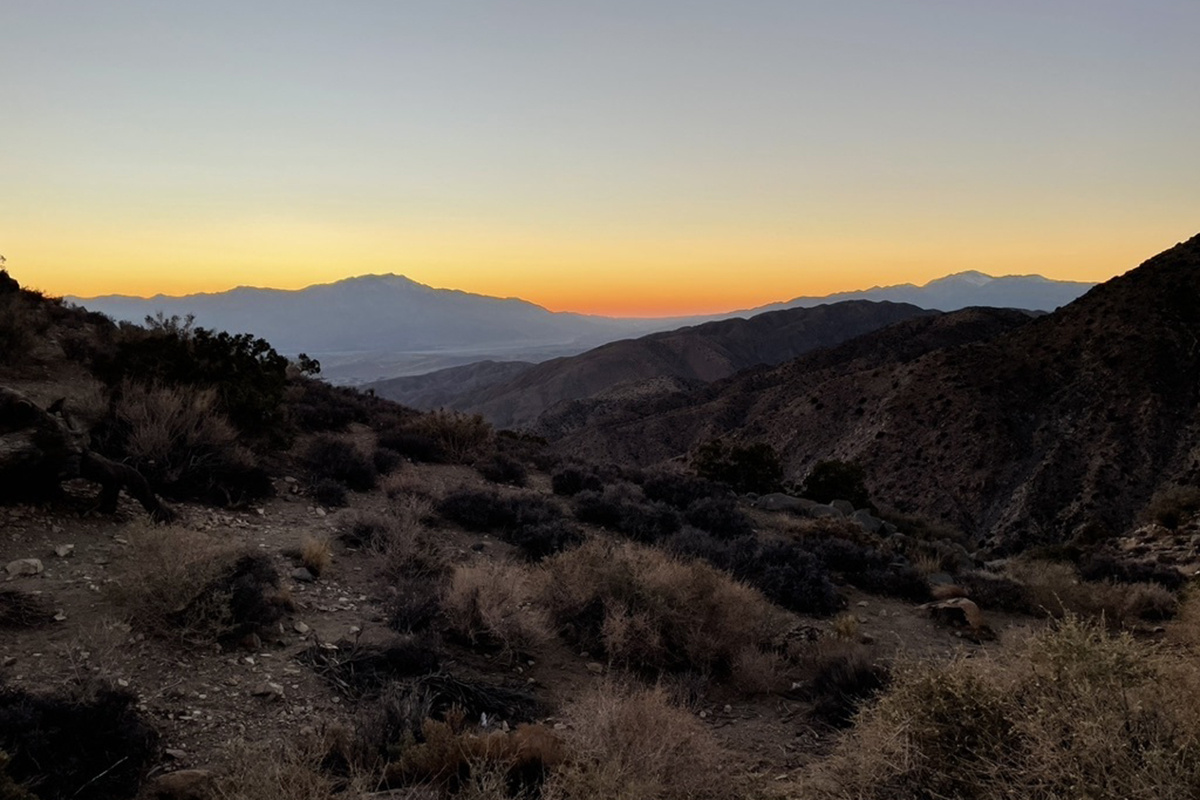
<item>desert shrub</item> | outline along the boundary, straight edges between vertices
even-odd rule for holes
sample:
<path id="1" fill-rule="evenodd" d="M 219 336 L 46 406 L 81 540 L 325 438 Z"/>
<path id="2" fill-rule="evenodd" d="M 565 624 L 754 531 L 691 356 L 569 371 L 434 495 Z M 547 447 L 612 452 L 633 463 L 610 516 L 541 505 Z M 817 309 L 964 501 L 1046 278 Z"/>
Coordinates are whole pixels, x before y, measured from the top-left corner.
<path id="1" fill-rule="evenodd" d="M 347 545 L 363 549 L 382 558 L 385 573 L 392 578 L 409 577 L 438 579 L 449 573 L 449 562 L 444 550 L 423 522 L 430 510 L 429 501 L 418 497 L 409 497 L 393 503 L 388 512 L 350 512 L 339 518 L 338 530 L 340 539 Z"/>
<path id="2" fill-rule="evenodd" d="M 785 608 L 802 613 L 821 615 L 831 613 L 845 605 L 834 588 L 825 565 L 812 554 L 793 544 L 782 542 L 760 542 L 748 537 L 739 541 L 733 550 L 729 570 L 736 577 L 756 587 L 774 602 Z"/>
<path id="3" fill-rule="evenodd" d="M 379 475 L 383 476 L 391 474 L 403 465 L 404 461 L 404 457 L 399 453 L 389 448 L 381 447 L 376 447 L 372 454 L 372 463 L 375 470 Z"/>
<path id="4" fill-rule="evenodd" d="M 584 491 L 575 496 L 575 515 L 580 521 L 597 525 L 619 532 L 637 541 L 649 543 L 657 541 L 678 531 L 683 523 L 678 512 L 666 504 L 645 502 L 636 486 L 628 483 L 607 486 L 602 492 Z"/>
<path id="5" fill-rule="evenodd" d="M 126 381 L 118 387 L 113 405 L 113 419 L 105 435 L 105 448 L 139 470 L 158 491 L 171 495 L 200 498 L 224 505 L 270 495 L 274 491 L 265 472 L 256 464 L 253 454 L 239 443 L 239 433 L 219 410 L 218 394 L 215 389 L 192 389 Z"/>
<path id="6" fill-rule="evenodd" d="M 131 621 L 151 633 L 191 643 L 232 642 L 275 623 L 291 603 L 280 588 L 278 575 L 268 555 L 223 543 L 201 533 L 180 528 L 148 527 L 129 531 L 130 546 L 123 562 L 116 568 L 117 580 L 109 587 L 118 603 L 128 611 Z"/>
<path id="7" fill-rule="evenodd" d="M 484 478 L 492 483 L 505 484 L 520 487 L 525 487 L 528 476 L 528 471 L 522 463 L 511 457 L 502 454 L 496 453 L 476 463 L 475 467 Z"/>
<path id="8" fill-rule="evenodd" d="M 1200 707 L 1194 699 L 1195 672 L 1180 660 L 1124 635 L 1108 635 L 1100 626 L 1069 617 L 1031 638 L 1012 655 L 910 664 L 899 670 L 892 686 L 862 716 L 833 759 L 820 770 L 812 796 L 847 798 L 974 798 L 1017 797 L 1045 800 L 1064 798 L 1191 797 L 1200 781 Z"/>
<path id="9" fill-rule="evenodd" d="M 844 580 L 857 588 L 871 593 L 917 601 L 927 600 L 929 596 L 928 584 L 922 575 L 910 565 L 894 563 L 889 556 L 872 547 L 835 536 L 823 537 L 806 537 L 801 545 L 819 558 L 830 571 L 840 574 Z"/>
<path id="10" fill-rule="evenodd" d="M 1175 529 L 1196 515 L 1200 512 L 1200 486 L 1189 486 L 1173 485 L 1156 492 L 1144 514 L 1151 520 L 1170 529 Z"/>
<path id="11" fill-rule="evenodd" d="M 308 535 L 301 541 L 300 556 L 301 563 L 314 576 L 318 577 L 324 573 L 332 563 L 333 556 L 329 541 L 324 538 L 320 538 Z"/>
<path id="12" fill-rule="evenodd" d="M 1025 586 L 1010 577 L 981 571 L 969 571 L 956 576 L 956 583 L 965 590 L 967 596 L 983 609 L 987 610 L 991 609 L 1019 613 L 1030 613 L 1035 610 L 1031 606 L 1029 597 Z"/>
<path id="13" fill-rule="evenodd" d="M 137 698 L 130 692 L 100 687 L 82 696 L 70 694 L 36 695 L 14 688 L 0 690 L 0 750 L 8 754 L 7 772 L 10 778 L 26 787 L 43 800 L 66 800 L 71 797 L 86 800 L 109 800 L 134 797 L 146 771 L 154 762 L 158 753 L 158 736 L 136 711 Z"/>
<path id="14" fill-rule="evenodd" d="M 450 459 L 440 442 L 430 435 L 413 429 L 410 425 L 388 427 L 377 432 L 377 441 L 379 446 L 392 450 L 415 462 L 426 463 L 444 463 Z"/>
<path id="15" fill-rule="evenodd" d="M 888 668 L 873 658 L 867 649 L 849 645 L 828 647 L 819 652 L 815 660 L 813 677 L 806 687 L 806 695 L 813 704 L 813 716 L 829 724 L 840 727 L 848 725 L 860 707 L 887 686 L 890 676 Z"/>
<path id="16" fill-rule="evenodd" d="M 488 563 L 480 566 L 460 566 L 454 572 L 442 601 L 443 618 L 448 632 L 474 645 L 496 647 L 513 656 L 528 652 L 552 637 L 544 610 L 531 606 L 534 590 L 530 575 L 525 569 L 509 564 Z"/>
<path id="17" fill-rule="evenodd" d="M 730 668 L 741 653 L 768 643 L 780 614 L 756 591 L 703 563 L 679 560 L 661 551 L 628 543 L 614 543 L 596 539 L 550 558 L 542 565 L 540 601 L 549 611 L 553 622 L 587 650 L 603 653 L 615 664 L 652 674 L 693 670 L 721 678 L 730 676 Z"/>
<path id="18" fill-rule="evenodd" d="M 25 363 L 30 359 L 36 345 L 49 326 L 49 320 L 40 311 L 35 304 L 29 302 L 20 291 L 0 294 L 0 362 L 10 367 Z"/>
<path id="19" fill-rule="evenodd" d="M 282 800 L 325 800 L 343 793 L 355 796 L 374 788 L 373 783 L 366 775 L 351 775 L 349 780 L 329 773 L 329 751 L 337 744 L 314 734 L 296 741 L 272 739 L 268 742 L 251 742 L 235 739 L 222 755 L 223 770 L 214 775 L 210 793 L 186 797 L 211 797 L 221 800 L 266 800 L 273 797 Z"/>
<path id="20" fill-rule="evenodd" d="M 670 551 L 686 557 L 701 559 L 758 589 L 772 602 L 798 613 L 822 615 L 831 613 L 842 607 L 843 603 L 832 583 L 827 569 L 820 559 L 793 543 L 760 540 L 753 536 L 741 537 L 732 541 L 723 541 L 695 528 L 685 527 L 682 531 L 666 540 L 665 547 Z"/>
<path id="21" fill-rule="evenodd" d="M 517 527 L 503 534 L 504 540 L 518 547 L 524 557 L 529 560 L 536 561 L 576 545 L 583 541 L 583 533 L 577 526 L 564 519 L 553 519 Z"/>
<path id="22" fill-rule="evenodd" d="M 292 424 L 300 431 L 308 433 L 330 432 L 335 433 L 346 431 L 351 424 L 391 424 L 402 415 L 416 415 L 391 402 L 350 387 L 338 387 L 314 378 L 294 374 L 290 376 L 286 393 L 287 407 Z"/>
<path id="23" fill-rule="evenodd" d="M 1080 577 L 1088 581 L 1101 581 L 1106 580 L 1122 583 L 1155 583 L 1169 590 L 1180 590 L 1188 580 L 1177 568 L 1152 562 L 1134 561 L 1106 552 L 1090 554 L 1079 567 Z"/>
<path id="24" fill-rule="evenodd" d="M 828 503 L 838 499 L 845 500 L 853 504 L 855 508 L 866 508 L 870 506 L 870 496 L 865 484 L 866 475 L 864 469 L 856 463 L 833 460 L 819 462 L 815 465 L 805 479 L 802 490 L 802 495 L 817 502 Z"/>
<path id="25" fill-rule="evenodd" d="M 729 444 L 720 439 L 716 439 L 699 446 L 692 458 L 692 468 L 702 478 L 727 484 L 739 493 L 767 493 L 779 490 L 783 476 L 782 464 L 778 455 L 770 445 L 762 442 L 745 445 Z"/>
<path id="26" fill-rule="evenodd" d="M 728 485 L 692 475 L 673 472 L 657 472 L 647 475 L 642 485 L 643 492 L 648 499 L 665 503 L 681 510 L 685 510 L 699 501 L 728 494 L 730 490 Z"/>
<path id="27" fill-rule="evenodd" d="M 454 411 L 438 410 L 422 415 L 413 424 L 413 431 L 429 437 L 438 444 L 449 460 L 455 463 L 469 463 L 482 456 L 492 447 L 494 434 L 492 427 L 478 414 L 470 415 Z"/>
<path id="28" fill-rule="evenodd" d="M 37 798 L 13 779 L 8 772 L 9 757 L 4 751 L 0 750 L 0 800 L 37 800 Z"/>
<path id="29" fill-rule="evenodd" d="M 553 493 L 563 496 L 572 497 L 585 490 L 599 492 L 604 489 L 605 481 L 593 470 L 577 464 L 567 464 L 554 471 L 551 475 L 551 485 Z"/>
<path id="30" fill-rule="evenodd" d="M 288 434 L 284 406 L 288 361 L 263 340 L 248 334 L 233 334 L 202 329 L 159 326 L 155 331 L 125 326 L 113 358 L 96 365 L 96 374 L 113 388 L 130 379 L 146 383 L 190 389 L 216 389 L 220 409 L 244 436 L 279 443 Z"/>
<path id="31" fill-rule="evenodd" d="M 330 478 L 321 478 L 314 483 L 311 490 L 313 497 L 317 503 L 328 508 L 341 508 L 349 505 L 349 498 L 348 489 L 341 483 Z"/>
<path id="32" fill-rule="evenodd" d="M 327 648 L 315 642 L 297 656 L 297 660 L 313 669 L 319 676 L 342 694 L 355 700 L 377 697 L 385 688 L 399 680 L 427 675 L 437 671 L 440 665 L 440 655 L 437 641 L 433 637 L 408 634 L 394 637 L 385 642 L 375 644 L 344 640 L 335 643 L 336 649 Z"/>
<path id="33" fill-rule="evenodd" d="M 532 494 L 502 495 L 494 491 L 482 491 L 464 488 L 446 496 L 437 506 L 437 513 L 471 531 L 496 533 L 504 540 L 520 547 L 527 557 L 535 558 L 545 554 L 547 548 L 564 546 L 579 537 L 565 522 L 561 509 L 556 505 L 539 496 Z"/>
<path id="34" fill-rule="evenodd" d="M 414 736 L 401 744 L 401 758 L 385 769 L 384 782 L 388 785 L 439 785 L 454 795 L 472 800 L 488 800 L 492 798 L 527 797 L 543 782 L 547 771 L 563 760 L 562 746 L 558 736 L 545 726 L 524 724 L 511 731 L 487 731 L 467 729 L 461 716 L 455 715 L 447 721 L 426 719 L 420 729 L 420 741 Z"/>
<path id="35" fill-rule="evenodd" d="M 1071 614 L 1090 619 L 1104 619 L 1107 624 L 1118 627 L 1134 624 L 1139 620 L 1159 620 L 1172 617 L 1177 609 L 1177 600 L 1173 594 L 1161 586 L 1151 583 L 1119 584 L 1106 581 L 1091 582 L 1081 580 L 1075 568 L 1069 564 L 1023 560 L 1009 563 L 1006 568 L 1009 575 L 1025 587 L 1030 608 L 1056 618 Z"/>
<path id="36" fill-rule="evenodd" d="M 562 733 L 567 758 L 550 772 L 541 794 L 547 800 L 588 800 L 602 797 L 629 800 L 720 800 L 744 796 L 732 780 L 725 755 L 702 722 L 686 710 L 671 705 L 662 689 L 627 688 L 606 682 L 589 691 L 562 711 L 568 725 Z"/>
<path id="37" fill-rule="evenodd" d="M 14 589 L 0 589 L 0 630 L 32 629 L 50 625 L 54 613 L 52 608 L 43 596 Z"/>
<path id="38" fill-rule="evenodd" d="M 441 602 L 442 588 L 439 581 L 430 576 L 402 575 L 391 582 L 388 588 L 389 597 L 385 605 L 388 628 L 400 633 L 419 633 L 430 629 L 441 612 Z"/>
<path id="39" fill-rule="evenodd" d="M 693 500 L 685 507 L 684 518 L 688 524 L 711 533 L 719 538 L 732 539 L 751 534 L 753 529 L 749 519 L 738 507 L 735 499 L 727 493 Z"/>
<path id="40" fill-rule="evenodd" d="M 303 451 L 302 460 L 314 480 L 330 479 L 340 482 L 353 491 L 368 491 L 374 488 L 378 477 L 372 461 L 362 454 L 353 443 L 329 434 L 321 434 L 310 441 Z"/>

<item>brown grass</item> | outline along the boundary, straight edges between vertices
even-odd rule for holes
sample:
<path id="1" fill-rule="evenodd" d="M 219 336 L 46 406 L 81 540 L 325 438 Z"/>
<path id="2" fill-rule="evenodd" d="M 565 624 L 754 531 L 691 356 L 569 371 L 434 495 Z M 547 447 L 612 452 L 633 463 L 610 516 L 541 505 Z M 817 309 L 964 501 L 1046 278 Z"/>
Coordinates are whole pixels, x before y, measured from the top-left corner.
<path id="1" fill-rule="evenodd" d="M 147 522 L 130 526 L 125 534 L 129 544 L 120 562 L 114 566 L 115 580 L 108 590 L 119 605 L 123 607 L 131 624 L 151 633 L 192 643 L 208 643 L 230 631 L 239 622 L 232 619 L 228 594 L 211 591 L 213 585 L 226 575 L 244 558 L 259 555 L 248 548 L 221 541 L 201 532 L 178 527 L 155 526 Z M 287 594 L 272 587 L 265 587 L 270 594 L 265 600 L 270 605 L 282 608 L 288 604 Z"/>
<path id="2" fill-rule="evenodd" d="M 671 705 L 662 689 L 637 689 L 603 682 L 567 707 L 563 713 L 567 726 L 563 734 L 568 760 L 550 774 L 541 794 L 545 800 L 589 800 L 593 798 L 611 798 L 615 800 L 715 800 L 742 796 L 729 774 L 726 757 L 704 725 L 692 713 Z"/>
<path id="3" fill-rule="evenodd" d="M 553 636 L 545 611 L 533 605 L 535 589 L 530 571 L 518 565 L 506 563 L 488 563 L 483 565 L 458 567 L 453 574 L 442 601 L 443 614 L 448 631 L 474 644 L 497 646 L 510 655 L 526 653 L 549 640 Z"/>
<path id="4" fill-rule="evenodd" d="M 1198 678 L 1188 659 L 1136 641 L 1127 634 L 1109 635 L 1100 625 L 1071 615 L 1002 656 L 909 664 L 901 668 L 891 689 L 859 718 L 857 725 L 832 758 L 817 768 L 801 796 L 893 800 L 940 797 L 986 800 L 993 798 L 1094 798 L 1104 800 L 1133 797 L 1192 798 L 1200 781 L 1200 695 L 1195 691 Z"/>
<path id="5" fill-rule="evenodd" d="M 162 482 L 174 483 L 214 463 L 253 464 L 253 456 L 239 444 L 237 431 L 218 409 L 217 390 L 148 385 L 126 381 L 121 386 L 115 411 L 117 418 L 128 430 L 124 451 L 142 472 Z"/>
<path id="6" fill-rule="evenodd" d="M 1107 624 L 1117 627 L 1131 625 L 1141 620 L 1158 620 L 1172 617 L 1178 608 L 1175 595 L 1158 584 L 1148 583 L 1123 584 L 1106 581 L 1082 581 L 1073 566 L 1063 563 L 1026 560 L 1009 563 L 1007 569 L 1008 575 L 1023 585 L 1030 607 L 1055 618 L 1071 614 L 1092 618 L 1103 618 Z"/>
<path id="7" fill-rule="evenodd" d="M 465 464 L 471 463 L 491 450 L 494 446 L 494 430 L 479 414 L 470 415 L 448 410 L 436 410 L 423 415 L 413 424 L 413 428 L 418 432 L 437 441 L 449 458 L 456 463 Z"/>
<path id="8" fill-rule="evenodd" d="M 300 550 L 300 556 L 302 564 L 314 576 L 319 577 L 330 567 L 334 558 L 329 540 L 310 535 L 306 535 L 302 540 Z"/>
<path id="9" fill-rule="evenodd" d="M 539 600 L 549 611 L 555 624 L 570 631 L 583 647 L 600 649 L 614 665 L 652 673 L 691 670 L 736 679 L 730 667 L 748 651 L 762 650 L 787 624 L 786 613 L 766 602 L 761 593 L 700 562 L 679 560 L 658 550 L 629 543 L 618 543 L 598 538 L 548 559 L 542 566 Z M 603 610 L 597 621 L 594 610 Z"/>
<path id="10" fill-rule="evenodd" d="M 338 518 L 338 526 L 344 537 L 350 537 L 369 553 L 380 558 L 386 574 L 393 577 L 412 576 L 440 577 L 449 571 L 447 555 L 432 531 L 425 527 L 423 520 L 431 513 L 432 505 L 428 499 L 416 496 L 406 496 L 392 503 L 386 512 L 351 511 L 343 512 Z"/>

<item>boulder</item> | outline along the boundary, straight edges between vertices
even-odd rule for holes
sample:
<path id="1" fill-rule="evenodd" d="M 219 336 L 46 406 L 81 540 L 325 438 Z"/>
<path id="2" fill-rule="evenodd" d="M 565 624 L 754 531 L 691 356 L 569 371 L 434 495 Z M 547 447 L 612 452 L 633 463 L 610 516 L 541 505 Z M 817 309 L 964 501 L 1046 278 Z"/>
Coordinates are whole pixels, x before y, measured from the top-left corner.
<path id="1" fill-rule="evenodd" d="M 848 516 L 853 514 L 856 510 L 853 504 L 847 500 L 835 499 L 830 502 L 829 505 L 839 510 L 843 515 Z"/>
<path id="2" fill-rule="evenodd" d="M 884 524 L 882 520 L 871 514 L 868 510 L 863 509 L 855 511 L 850 515 L 852 520 L 859 524 L 867 533 L 876 533 L 880 531 Z"/>
<path id="3" fill-rule="evenodd" d="M 808 515 L 813 518 L 836 518 L 840 519 L 845 517 L 845 514 L 839 509 L 831 505 L 816 504 L 808 510 Z"/>
<path id="4" fill-rule="evenodd" d="M 770 493 L 760 497 L 753 503 L 753 507 L 761 510 L 773 512 L 785 511 L 800 514 L 807 514 L 810 509 L 818 504 L 813 501 L 788 495 L 783 493 Z"/>

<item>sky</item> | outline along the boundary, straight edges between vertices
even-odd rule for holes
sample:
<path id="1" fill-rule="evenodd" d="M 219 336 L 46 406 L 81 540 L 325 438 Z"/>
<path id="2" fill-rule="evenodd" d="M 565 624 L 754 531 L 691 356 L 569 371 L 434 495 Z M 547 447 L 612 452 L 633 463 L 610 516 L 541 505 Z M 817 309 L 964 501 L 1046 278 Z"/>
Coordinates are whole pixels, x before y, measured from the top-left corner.
<path id="1" fill-rule="evenodd" d="M 1193 0 L 618 0 L 334 2 L 227 0 L 4 0 L 0 5 L 0 248 L 17 280 L 55 294 L 178 294 L 248 285 L 296 288 L 358 274 L 395 272 L 430 285 L 531 300 L 551 309 L 638 316 L 718 312 L 808 295 L 929 279 L 964 270 L 1104 281 L 1200 230 L 1200 46 L 1200 2 Z"/>

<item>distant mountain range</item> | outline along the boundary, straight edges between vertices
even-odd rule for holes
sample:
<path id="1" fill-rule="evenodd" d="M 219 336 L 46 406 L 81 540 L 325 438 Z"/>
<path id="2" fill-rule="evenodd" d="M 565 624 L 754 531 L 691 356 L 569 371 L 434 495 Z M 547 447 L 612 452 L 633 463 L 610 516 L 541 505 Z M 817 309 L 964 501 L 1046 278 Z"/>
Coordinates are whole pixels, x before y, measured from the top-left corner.
<path id="1" fill-rule="evenodd" d="M 194 314 L 199 325 L 264 337 L 286 355 L 304 352 L 321 360 L 326 378 L 339 383 L 361 383 L 486 360 L 536 362 L 579 353 L 608 342 L 715 320 L 853 299 L 907 303 L 944 311 L 975 305 L 992 305 L 1049 311 L 1084 293 L 1091 284 L 1055 281 L 1037 276 L 992 277 L 967 271 L 922 286 L 902 285 L 820 297 L 804 297 L 747 311 L 700 317 L 643 319 L 617 318 L 551 312 L 528 301 L 433 288 L 398 275 L 369 275 L 293 290 L 242 287 L 219 293 L 141 298 L 117 295 L 67 299 L 118 319 L 138 322 L 161 311 L 168 316 Z"/>
<path id="2" fill-rule="evenodd" d="M 543 413 L 564 403 L 602 397 L 645 397 L 682 386 L 712 382 L 754 366 L 778 364 L 818 348 L 836 345 L 874 330 L 910 318 L 940 314 L 908 304 L 859 300 L 763 313 L 752 317 L 721 320 L 606 344 L 576 356 L 554 359 L 535 365 L 484 363 L 439 371 L 429 375 L 397 378 L 368 385 L 381 396 L 420 408 L 443 406 L 480 414 L 499 427 L 535 428 Z"/>
<path id="3" fill-rule="evenodd" d="M 898 510 L 950 521 L 1002 551 L 1126 530 L 1158 488 L 1173 483 L 1200 486 L 1200 240 L 1198 236 L 1097 287 L 1059 311 L 1033 319 L 1007 311 L 977 309 L 907 321 L 769 369 L 748 371 L 716 383 L 680 388 L 647 401 L 579 402 L 542 417 L 538 426 L 563 452 L 604 460 L 650 464 L 686 454 L 699 443 L 714 438 L 769 442 L 782 454 L 789 478 L 801 478 L 818 461 L 832 458 L 859 462 L 865 469 L 873 496 Z"/>

